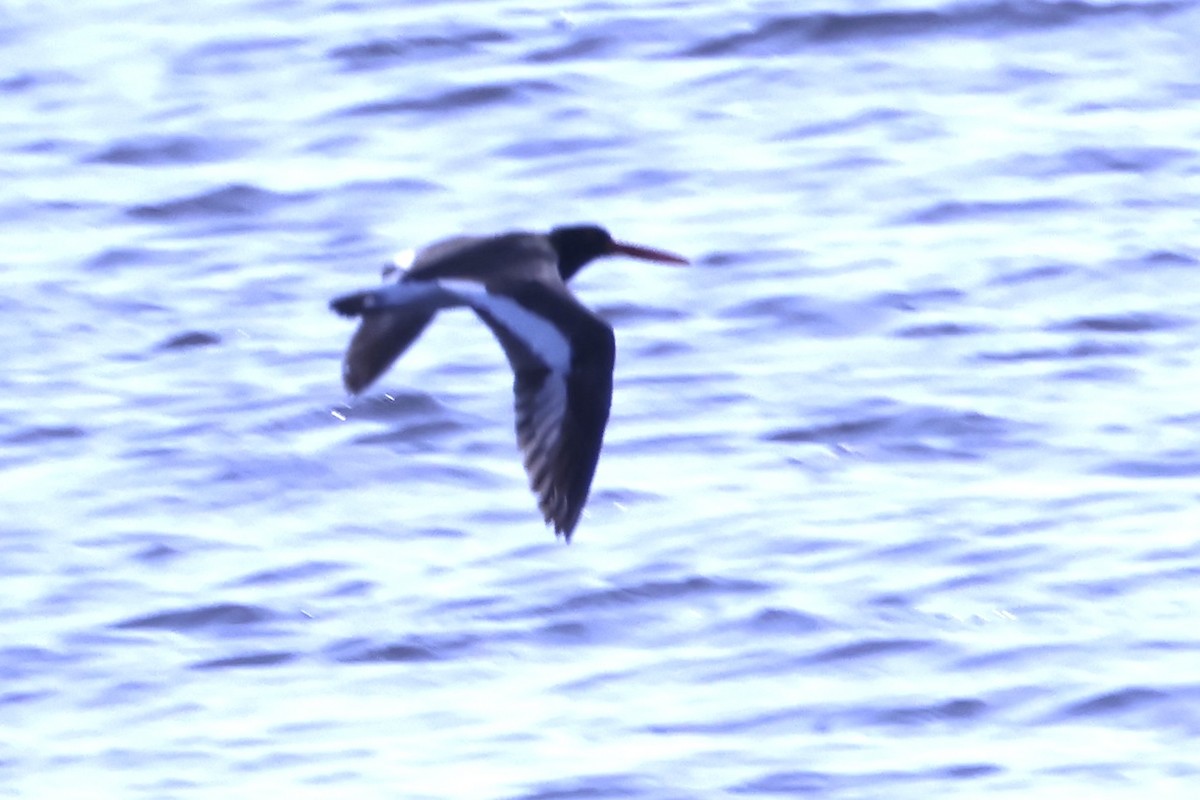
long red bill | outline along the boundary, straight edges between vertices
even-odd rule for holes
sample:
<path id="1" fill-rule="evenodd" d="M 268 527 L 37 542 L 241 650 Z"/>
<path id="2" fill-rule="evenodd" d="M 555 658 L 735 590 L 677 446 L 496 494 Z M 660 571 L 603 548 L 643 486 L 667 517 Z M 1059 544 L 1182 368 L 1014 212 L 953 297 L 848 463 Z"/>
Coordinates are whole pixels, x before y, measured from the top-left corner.
<path id="1" fill-rule="evenodd" d="M 612 252 L 622 254 L 634 258 L 662 263 L 679 264 L 684 265 L 689 264 L 688 260 L 678 255 L 664 251 L 642 246 L 620 242 L 614 242 Z"/>

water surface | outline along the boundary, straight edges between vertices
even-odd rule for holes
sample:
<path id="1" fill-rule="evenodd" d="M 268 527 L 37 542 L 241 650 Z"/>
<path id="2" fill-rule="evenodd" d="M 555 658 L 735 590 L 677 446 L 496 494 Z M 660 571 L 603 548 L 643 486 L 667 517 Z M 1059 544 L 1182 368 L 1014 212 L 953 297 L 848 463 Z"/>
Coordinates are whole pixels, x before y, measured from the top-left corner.
<path id="1" fill-rule="evenodd" d="M 101 4 L 13 3 L 1 12 L 0 326 L 8 359 L 0 378 L 0 578 L 0 797 L 201 798 L 284 791 L 290 797 L 534 798 L 1191 796 L 1200 774 L 1197 608 L 1197 320 L 1195 37 L 1200 18 L 1195 2 L 835 3 L 813 12 L 789 4 L 436 3 L 405 9 L 350 2 L 161 4 L 113 0 Z M 588 511 L 570 548 L 543 530 L 512 439 L 510 377 L 491 336 L 466 314 L 449 314 L 364 398 L 349 400 L 339 386 L 339 357 L 352 328 L 325 308 L 330 296 L 373 283 L 391 253 L 464 231 L 536 229 L 570 221 L 599 221 L 623 238 L 689 254 L 688 271 L 615 260 L 593 265 L 574 282 L 579 296 L 616 326 L 619 347 L 613 415 Z"/>

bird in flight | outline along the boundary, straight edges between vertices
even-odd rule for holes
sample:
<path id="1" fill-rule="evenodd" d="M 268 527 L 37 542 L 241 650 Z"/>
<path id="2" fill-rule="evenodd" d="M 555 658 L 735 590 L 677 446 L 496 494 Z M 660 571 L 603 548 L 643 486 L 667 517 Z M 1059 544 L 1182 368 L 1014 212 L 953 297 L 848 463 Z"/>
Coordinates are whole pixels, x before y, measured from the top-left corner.
<path id="1" fill-rule="evenodd" d="M 420 250 L 394 283 L 333 299 L 331 309 L 344 316 L 362 318 L 343 360 L 343 381 L 352 394 L 362 393 L 415 341 L 440 310 L 467 306 L 487 325 L 501 345 L 513 370 L 517 438 L 531 486 L 546 522 L 569 543 L 585 505 L 599 456 L 611 403 L 615 347 L 612 327 L 576 299 L 565 284 L 586 265 L 598 257 L 617 255 L 670 264 L 688 264 L 683 257 L 664 251 L 617 241 L 604 229 L 594 225 L 554 227 L 549 233 L 513 232 L 490 236 L 462 236 L 441 241 Z"/>

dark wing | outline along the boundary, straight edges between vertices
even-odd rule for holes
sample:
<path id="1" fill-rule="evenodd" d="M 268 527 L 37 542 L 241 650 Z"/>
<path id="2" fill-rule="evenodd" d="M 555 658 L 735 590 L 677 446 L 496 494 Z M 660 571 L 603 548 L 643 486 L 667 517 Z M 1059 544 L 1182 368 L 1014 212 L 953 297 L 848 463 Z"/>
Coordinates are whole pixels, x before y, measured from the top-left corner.
<path id="1" fill-rule="evenodd" d="M 414 309 L 396 312 L 382 312 L 364 316 L 349 345 L 343 361 L 343 379 L 346 389 L 353 394 L 363 391 L 394 363 L 398 358 L 422 333 L 437 313 L 436 309 L 427 311 Z"/>
<path id="2" fill-rule="evenodd" d="M 517 441 L 524 455 L 524 464 L 545 520 L 569 541 L 587 500 L 600 452 L 611 403 L 615 343 L 612 329 L 563 290 L 534 281 L 506 286 L 504 296 L 489 295 L 490 299 L 471 305 L 499 340 L 515 373 L 514 385 Z"/>

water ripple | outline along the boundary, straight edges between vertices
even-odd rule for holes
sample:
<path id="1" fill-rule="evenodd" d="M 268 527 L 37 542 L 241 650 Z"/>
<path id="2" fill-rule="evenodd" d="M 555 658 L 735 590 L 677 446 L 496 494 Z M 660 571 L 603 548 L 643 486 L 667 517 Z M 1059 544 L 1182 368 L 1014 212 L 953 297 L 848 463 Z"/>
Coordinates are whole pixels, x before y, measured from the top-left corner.
<path id="1" fill-rule="evenodd" d="M 370 70 L 388 67 L 396 63 L 413 62 L 423 63 L 432 59 L 452 57 L 475 50 L 477 45 L 495 44 L 511 41 L 513 37 L 503 31 L 494 29 L 466 30 L 449 35 L 418 35 L 377 38 L 333 48 L 327 54 L 330 58 L 340 61 L 346 70 Z"/>
<path id="2" fill-rule="evenodd" d="M 451 89 L 418 98 L 404 97 L 383 101 L 375 101 L 356 105 L 340 112 L 343 116 L 368 116 L 405 113 L 417 113 L 435 111 L 442 113 L 457 110 L 471 110 L 532 100 L 540 96 L 560 92 L 561 88 L 555 83 L 544 81 L 515 81 L 511 82 Z"/>
<path id="3" fill-rule="evenodd" d="M 850 13 L 824 12 L 767 18 L 751 31 L 712 38 L 685 50 L 683 55 L 694 57 L 772 55 L 800 50 L 808 45 L 837 44 L 862 40 L 875 41 L 892 38 L 926 38 L 933 35 L 954 35 L 989 38 L 999 35 L 1083 23 L 1101 17 L 1119 16 L 1156 18 L 1188 9 L 1188 3 L 1171 2 L 1125 3 L 1035 2 L 960 4 L 937 10 L 893 10 Z"/>
<path id="4" fill-rule="evenodd" d="M 218 629 L 230 626 L 250 625 L 274 618 L 275 614 L 262 607 L 228 603 L 157 613 L 130 619 L 113 625 L 118 629 L 160 629 L 176 631 L 184 631 L 214 628 Z"/>
<path id="5" fill-rule="evenodd" d="M 134 205 L 128 211 L 129 216 L 137 219 L 159 222 L 168 222 L 230 217 L 252 216 L 262 214 L 287 202 L 288 198 L 283 194 L 244 184 L 233 184 L 190 196 L 158 203 Z"/>

